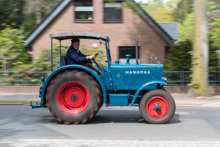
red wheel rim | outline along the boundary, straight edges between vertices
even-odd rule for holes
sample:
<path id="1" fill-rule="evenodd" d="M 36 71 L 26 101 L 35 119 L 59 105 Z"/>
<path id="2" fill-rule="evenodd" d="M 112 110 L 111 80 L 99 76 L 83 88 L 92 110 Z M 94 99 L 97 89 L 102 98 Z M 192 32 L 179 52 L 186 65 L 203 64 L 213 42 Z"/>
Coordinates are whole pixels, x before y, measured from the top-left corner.
<path id="1" fill-rule="evenodd" d="M 59 107 L 65 112 L 69 114 L 78 114 L 84 111 L 87 107 L 89 103 L 90 99 L 90 95 L 88 89 L 82 83 L 74 81 L 73 81 L 63 84 L 59 89 L 57 95 L 57 102 Z"/>
<path id="2" fill-rule="evenodd" d="M 151 98 L 150 98 L 147 103 L 146 106 L 146 110 L 149 115 L 154 118 L 158 119 L 164 117 L 167 113 L 169 109 L 169 107 L 168 103 L 166 99 L 160 96 L 155 96 Z M 155 109 L 155 105 L 158 105 L 159 103 L 160 109 L 158 110 Z"/>

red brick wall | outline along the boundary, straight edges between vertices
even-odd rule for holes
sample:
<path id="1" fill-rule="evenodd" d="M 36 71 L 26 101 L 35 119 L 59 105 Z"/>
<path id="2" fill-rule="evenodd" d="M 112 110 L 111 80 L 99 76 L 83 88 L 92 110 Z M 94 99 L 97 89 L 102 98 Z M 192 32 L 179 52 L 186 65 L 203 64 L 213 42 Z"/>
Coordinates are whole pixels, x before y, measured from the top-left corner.
<path id="1" fill-rule="evenodd" d="M 103 0 L 93 0 L 93 4 L 94 8 L 93 17 L 94 23 L 74 23 L 74 4 L 73 2 L 67 6 L 47 28 L 35 39 L 33 43 L 33 47 L 31 52 L 29 52 L 34 58 L 40 53 L 40 48 L 45 47 L 50 48 L 50 34 L 60 33 L 65 32 L 85 32 L 101 34 L 109 36 L 110 40 L 110 44 L 112 60 L 113 62 L 119 58 L 118 55 L 119 46 L 135 46 L 135 39 L 139 37 L 140 55 L 140 59 L 141 63 L 150 63 L 150 57 L 158 57 L 158 62 L 163 62 L 165 55 L 165 43 L 163 39 L 137 14 L 133 14 L 131 9 L 124 8 L 122 11 L 123 15 L 123 23 L 117 24 L 118 23 L 112 24 L 103 24 Z M 98 40 L 81 40 L 81 45 L 85 45 L 88 48 L 92 48 L 92 43 L 97 43 L 103 50 L 105 45 L 99 45 Z M 70 45 L 70 40 L 61 42 L 64 45 Z"/>

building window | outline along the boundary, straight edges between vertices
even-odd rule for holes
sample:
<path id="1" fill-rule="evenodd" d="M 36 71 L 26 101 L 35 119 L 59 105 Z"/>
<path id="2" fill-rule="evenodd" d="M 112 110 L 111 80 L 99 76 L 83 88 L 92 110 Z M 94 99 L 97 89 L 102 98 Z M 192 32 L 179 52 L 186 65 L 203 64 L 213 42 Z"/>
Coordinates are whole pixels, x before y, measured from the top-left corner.
<path id="1" fill-rule="evenodd" d="M 110 2 L 104 2 L 104 23 L 122 23 L 122 8 L 119 8 L 122 6 L 122 2 L 108 3 Z"/>
<path id="2" fill-rule="evenodd" d="M 93 12 L 94 8 L 93 7 L 92 0 L 76 0 L 75 3 L 75 22 L 93 22 Z"/>
<path id="3" fill-rule="evenodd" d="M 28 45 L 27 47 L 26 45 L 26 51 L 32 51 L 32 45 Z"/>
<path id="4" fill-rule="evenodd" d="M 130 54 L 131 55 L 130 60 L 130 64 L 136 64 L 136 47 L 134 46 L 127 46 L 123 47 L 119 47 L 119 62 L 122 63 L 128 63 L 126 62 L 126 58 L 125 56 L 126 54 Z M 138 56 L 138 63 L 140 63 L 139 54 Z M 140 47 L 138 47 L 138 51 L 139 49 L 138 53 L 140 54 L 139 51 L 140 51 Z"/>

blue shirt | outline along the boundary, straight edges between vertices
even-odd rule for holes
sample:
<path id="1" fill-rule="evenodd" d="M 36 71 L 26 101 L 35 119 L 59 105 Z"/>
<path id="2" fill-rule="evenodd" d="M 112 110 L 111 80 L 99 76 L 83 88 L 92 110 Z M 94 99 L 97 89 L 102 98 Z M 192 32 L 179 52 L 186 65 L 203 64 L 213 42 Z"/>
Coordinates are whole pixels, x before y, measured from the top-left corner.
<path id="1" fill-rule="evenodd" d="M 67 66 L 69 64 L 83 64 L 85 62 L 86 58 L 87 57 L 78 50 L 72 47 L 72 45 L 71 45 L 66 54 L 66 62 Z"/>

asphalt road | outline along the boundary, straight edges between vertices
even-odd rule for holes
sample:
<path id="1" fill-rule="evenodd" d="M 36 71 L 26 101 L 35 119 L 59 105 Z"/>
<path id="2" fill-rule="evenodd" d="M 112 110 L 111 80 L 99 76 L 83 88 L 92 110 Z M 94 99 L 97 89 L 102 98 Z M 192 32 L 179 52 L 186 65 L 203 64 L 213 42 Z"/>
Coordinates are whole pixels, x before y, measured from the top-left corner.
<path id="1" fill-rule="evenodd" d="M 67 125 L 58 123 L 54 117 L 50 114 L 49 110 L 44 108 L 36 109 L 32 109 L 28 106 L 0 106 L 0 139 L 72 139 L 81 139 L 112 140 L 144 140 L 189 141 L 220 141 L 220 108 L 177 108 L 176 112 L 172 120 L 167 124 L 163 124 L 155 125 L 146 123 L 141 116 L 137 107 L 117 107 L 101 108 L 97 115 L 92 120 L 86 124 L 76 125 Z"/>

